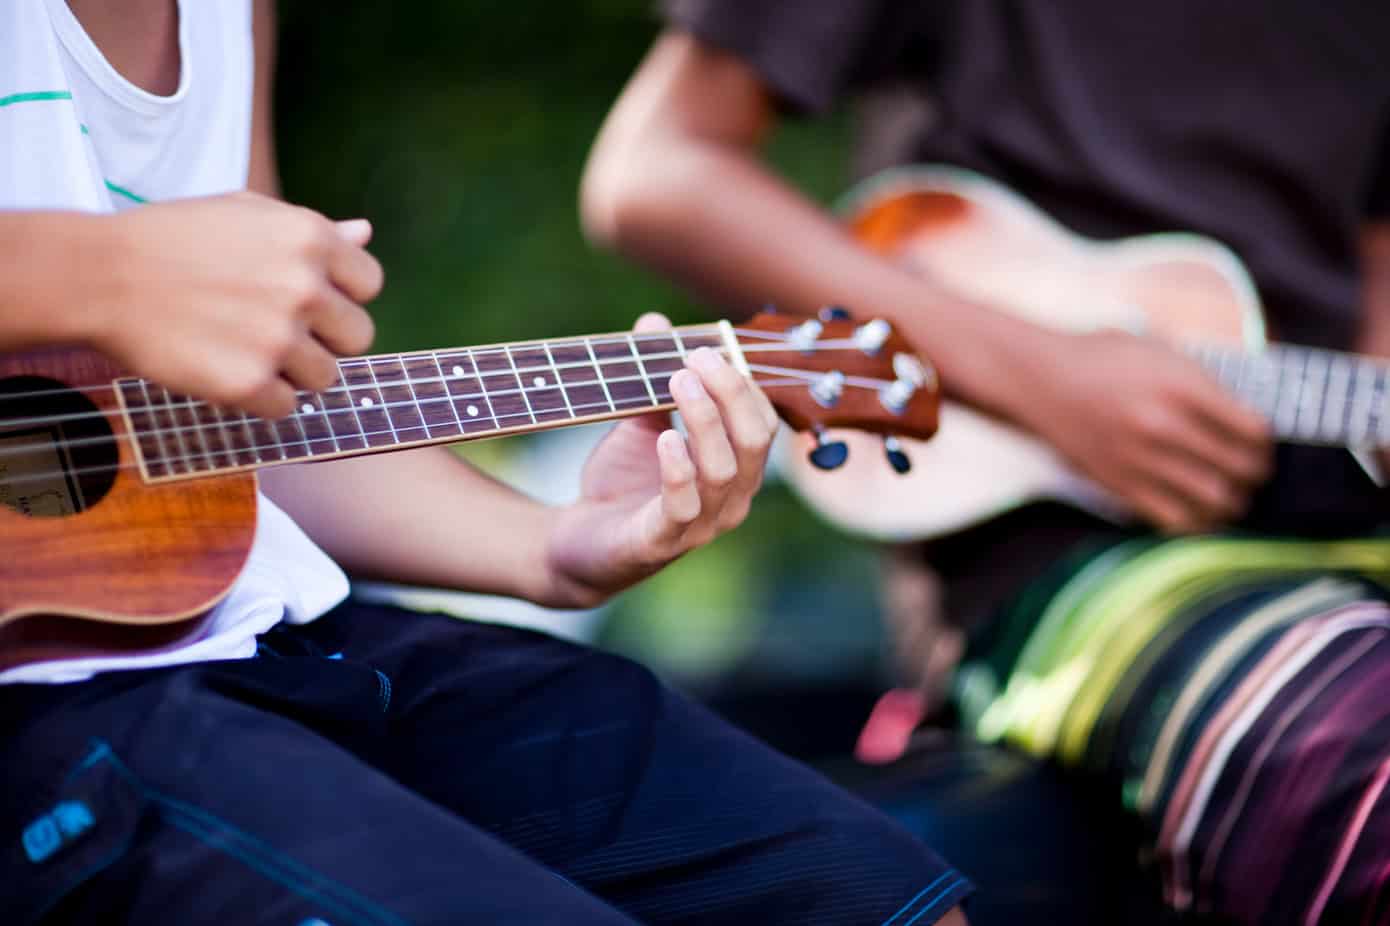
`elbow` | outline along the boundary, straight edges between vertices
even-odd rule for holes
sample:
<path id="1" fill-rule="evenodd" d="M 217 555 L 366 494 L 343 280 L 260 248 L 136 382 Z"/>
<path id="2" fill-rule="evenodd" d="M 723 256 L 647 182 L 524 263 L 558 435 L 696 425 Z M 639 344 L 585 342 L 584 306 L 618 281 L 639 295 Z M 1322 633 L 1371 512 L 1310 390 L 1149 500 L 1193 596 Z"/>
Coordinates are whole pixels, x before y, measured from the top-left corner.
<path id="1" fill-rule="evenodd" d="M 629 167 L 634 159 L 599 153 L 590 162 L 585 171 L 580 188 L 580 218 L 585 237 L 594 248 L 628 254 L 632 241 L 645 234 L 652 213 L 654 190 Z"/>
<path id="2" fill-rule="evenodd" d="M 597 151 L 587 166 L 581 184 L 579 201 L 580 217 L 585 236 L 594 247 L 613 251 L 627 257 L 640 259 L 652 243 L 676 234 L 679 225 L 691 219 L 698 210 L 701 190 L 708 187 L 708 172 L 697 152 L 678 145 L 659 145 L 648 143 L 622 151 Z"/>

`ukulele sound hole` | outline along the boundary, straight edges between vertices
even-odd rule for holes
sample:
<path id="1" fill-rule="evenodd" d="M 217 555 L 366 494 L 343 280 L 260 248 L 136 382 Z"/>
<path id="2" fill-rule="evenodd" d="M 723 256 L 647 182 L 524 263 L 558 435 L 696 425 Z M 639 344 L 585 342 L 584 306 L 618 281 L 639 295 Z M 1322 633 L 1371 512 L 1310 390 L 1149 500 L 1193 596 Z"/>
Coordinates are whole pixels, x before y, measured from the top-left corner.
<path id="1" fill-rule="evenodd" d="M 35 517 L 62 517 L 82 512 L 98 503 L 111 489 L 118 471 L 118 446 L 105 416 L 87 397 L 57 381 L 41 377 L 25 376 L 0 379 L 0 503 L 23 515 Z"/>

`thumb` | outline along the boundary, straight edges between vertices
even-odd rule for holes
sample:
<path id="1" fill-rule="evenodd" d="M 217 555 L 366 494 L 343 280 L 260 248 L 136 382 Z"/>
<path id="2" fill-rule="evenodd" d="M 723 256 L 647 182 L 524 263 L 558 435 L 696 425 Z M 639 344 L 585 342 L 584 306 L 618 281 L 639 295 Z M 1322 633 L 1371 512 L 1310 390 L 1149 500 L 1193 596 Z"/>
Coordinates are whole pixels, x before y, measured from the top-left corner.
<path id="1" fill-rule="evenodd" d="M 337 231 L 344 240 L 357 247 L 364 247 L 371 241 L 373 230 L 370 221 L 364 218 L 356 218 L 336 222 Z"/>

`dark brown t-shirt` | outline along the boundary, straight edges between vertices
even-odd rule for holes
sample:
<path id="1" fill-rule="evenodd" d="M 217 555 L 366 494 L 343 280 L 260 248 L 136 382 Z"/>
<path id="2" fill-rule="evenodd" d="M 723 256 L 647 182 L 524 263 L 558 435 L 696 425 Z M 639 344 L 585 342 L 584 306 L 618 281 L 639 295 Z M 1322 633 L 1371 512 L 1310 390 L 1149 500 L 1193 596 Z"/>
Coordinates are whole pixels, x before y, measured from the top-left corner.
<path id="1" fill-rule="evenodd" d="M 1354 338 L 1357 310 L 1356 237 L 1366 217 L 1390 211 L 1390 3 L 1385 0 L 1179 0 L 1141 5 L 1101 0 L 665 0 L 670 20 L 749 62 L 792 109 L 819 112 L 848 95 L 875 100 L 860 140 L 872 146 L 858 160 L 871 166 L 931 161 L 963 165 L 1002 180 L 1081 233 L 1103 238 L 1176 229 L 1204 232 L 1230 245 L 1247 262 L 1261 291 L 1273 332 L 1282 339 L 1345 348 Z"/>
<path id="2" fill-rule="evenodd" d="M 959 164 L 1004 181 L 1082 235 L 1113 237 L 1179 229 L 1205 233 L 1230 245 L 1248 265 L 1259 287 L 1275 338 L 1346 349 L 1354 341 L 1359 313 L 1357 237 L 1365 220 L 1390 213 L 1390 0 L 1173 0 L 1148 5 L 1099 0 L 663 0 L 670 22 L 738 55 L 757 70 L 790 111 L 820 113 L 848 96 L 862 103 L 858 160 L 861 170 L 923 161 Z M 1276 478 L 1259 496 L 1248 526 L 1299 533 L 1360 531 L 1380 520 L 1388 507 L 1345 452 L 1317 448 L 1280 448 Z"/>

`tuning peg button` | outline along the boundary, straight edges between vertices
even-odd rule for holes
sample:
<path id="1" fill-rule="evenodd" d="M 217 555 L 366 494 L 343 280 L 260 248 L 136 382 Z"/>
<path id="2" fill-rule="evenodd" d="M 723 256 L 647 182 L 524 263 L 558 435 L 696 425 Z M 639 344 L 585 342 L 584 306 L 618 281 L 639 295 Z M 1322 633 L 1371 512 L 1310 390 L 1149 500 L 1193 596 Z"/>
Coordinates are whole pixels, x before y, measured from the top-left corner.
<path id="1" fill-rule="evenodd" d="M 892 329 L 888 322 L 881 319 L 874 319 L 857 328 L 854 332 L 853 339 L 856 347 L 864 353 L 871 356 L 877 354 L 892 334 Z"/>
<path id="2" fill-rule="evenodd" d="M 817 403 L 826 408 L 833 408 L 839 401 L 843 393 L 845 382 L 845 377 L 842 371 L 830 371 L 817 378 L 810 387 L 811 394 Z"/>
<path id="3" fill-rule="evenodd" d="M 897 474 L 904 475 L 910 471 L 912 464 L 899 439 L 893 435 L 884 438 L 885 455 L 890 465 Z"/>
<path id="4" fill-rule="evenodd" d="M 847 461 L 849 452 L 847 444 L 842 441 L 826 441 L 822 432 L 817 431 L 815 435 L 816 446 L 810 452 L 809 459 L 812 464 L 819 469 L 826 471 L 837 469 Z"/>
<path id="5" fill-rule="evenodd" d="M 823 325 L 820 321 L 811 319 L 793 327 L 787 333 L 787 340 L 794 350 L 804 353 L 810 353 L 814 351 L 815 345 L 823 330 Z"/>

